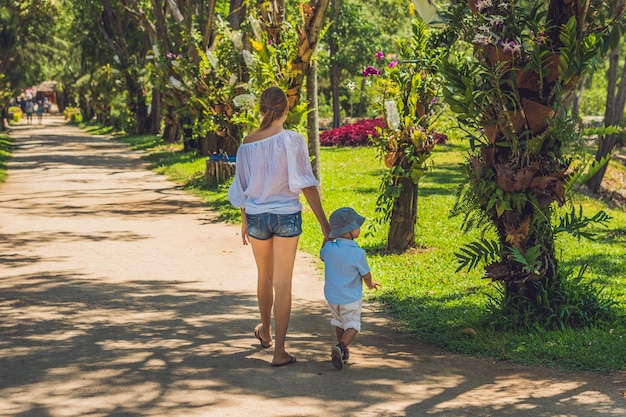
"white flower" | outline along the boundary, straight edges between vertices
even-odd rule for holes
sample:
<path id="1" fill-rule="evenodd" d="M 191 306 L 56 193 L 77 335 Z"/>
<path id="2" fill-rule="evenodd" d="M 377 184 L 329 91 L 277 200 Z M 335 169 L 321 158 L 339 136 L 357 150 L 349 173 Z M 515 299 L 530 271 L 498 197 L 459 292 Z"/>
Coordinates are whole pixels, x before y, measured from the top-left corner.
<path id="1" fill-rule="evenodd" d="M 392 100 L 388 100 L 384 102 L 385 111 L 386 115 L 386 119 L 388 126 L 392 128 L 393 130 L 397 130 L 400 126 L 400 119 L 396 103 Z"/>
<path id="2" fill-rule="evenodd" d="M 494 6 L 493 5 L 492 0 L 478 0 L 475 5 L 477 9 L 477 10 L 481 11 L 486 8 Z"/>
<path id="3" fill-rule="evenodd" d="M 511 5 L 509 0 L 504 0 L 502 1 L 501 1 L 498 7 L 502 9 L 507 10 Z"/>
<path id="4" fill-rule="evenodd" d="M 157 44 L 153 44 L 152 46 L 152 50 L 155 57 L 158 58 L 160 57 L 160 52 Z"/>
<path id="5" fill-rule="evenodd" d="M 238 79 L 238 76 L 236 74 L 232 74 L 229 79 L 229 81 L 228 83 L 230 87 L 233 87 L 236 83 Z"/>
<path id="6" fill-rule="evenodd" d="M 243 49 L 243 43 L 242 39 L 243 35 L 241 32 L 236 31 L 231 33 L 231 39 L 235 48 L 240 51 Z"/>
<path id="7" fill-rule="evenodd" d="M 346 86 L 350 91 L 354 91 L 356 88 L 356 83 L 352 80 L 350 80 L 346 85 Z"/>
<path id="8" fill-rule="evenodd" d="M 175 88 L 182 91 L 185 90 L 185 89 L 181 81 L 180 81 L 173 76 L 170 76 L 169 79 L 170 85 Z"/>
<path id="9" fill-rule="evenodd" d="M 242 52 L 242 55 L 246 66 L 251 67 L 254 65 L 254 59 L 252 53 L 250 53 L 250 51 L 244 49 Z"/>
<path id="10" fill-rule="evenodd" d="M 172 60 L 171 63 L 174 67 L 179 67 L 180 64 L 179 63 L 177 60 Z"/>
<path id="11" fill-rule="evenodd" d="M 444 25 L 444 21 L 439 14 L 438 9 L 436 5 L 433 1 L 429 0 L 413 0 L 413 3 L 418 14 L 426 24 L 435 27 L 439 27 Z"/>
<path id="12" fill-rule="evenodd" d="M 242 94 L 235 97 L 234 96 L 233 102 L 236 107 L 238 107 L 251 108 L 255 106 L 255 101 L 256 99 L 254 95 L 250 94 Z"/>
<path id="13" fill-rule="evenodd" d="M 205 53 L 211 65 L 214 69 L 217 69 L 217 63 L 218 65 L 217 59 L 210 50 L 206 50 Z"/>
<path id="14" fill-rule="evenodd" d="M 486 45 L 490 43 L 491 43 L 491 38 L 483 34 L 476 34 L 472 41 L 472 43 L 478 44 L 481 45 Z"/>
<path id="15" fill-rule="evenodd" d="M 254 17 L 250 15 L 249 18 L 250 23 L 253 34 L 257 41 L 261 41 L 262 39 L 262 30 L 260 25 L 258 21 Z"/>
<path id="16" fill-rule="evenodd" d="M 496 26 L 502 25 L 504 22 L 504 17 L 499 15 L 492 15 L 487 17 L 488 20 L 491 25 Z"/>

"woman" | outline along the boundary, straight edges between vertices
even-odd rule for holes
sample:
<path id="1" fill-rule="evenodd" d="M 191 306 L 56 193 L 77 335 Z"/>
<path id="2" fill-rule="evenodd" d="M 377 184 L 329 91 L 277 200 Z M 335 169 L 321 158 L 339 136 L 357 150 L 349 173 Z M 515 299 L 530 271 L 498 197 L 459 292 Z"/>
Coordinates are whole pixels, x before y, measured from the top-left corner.
<path id="1" fill-rule="evenodd" d="M 235 176 L 228 193 L 230 202 L 241 209 L 242 219 L 242 239 L 244 245 L 251 244 L 258 272 L 257 295 L 261 321 L 253 332 L 265 349 L 272 346 L 271 318 L 272 306 L 274 311 L 275 339 L 274 357 L 271 365 L 277 367 L 294 363 L 297 359 L 284 349 L 291 309 L 292 275 L 301 227 L 301 204 L 298 196 L 302 192 L 321 226 L 326 240 L 331 229 L 322 207 L 317 187 L 320 183 L 313 175 L 306 143 L 301 134 L 283 128 L 289 109 L 286 94 L 279 87 L 270 87 L 262 93 L 260 100 L 261 125 L 258 129 L 247 136 L 237 151 Z"/>

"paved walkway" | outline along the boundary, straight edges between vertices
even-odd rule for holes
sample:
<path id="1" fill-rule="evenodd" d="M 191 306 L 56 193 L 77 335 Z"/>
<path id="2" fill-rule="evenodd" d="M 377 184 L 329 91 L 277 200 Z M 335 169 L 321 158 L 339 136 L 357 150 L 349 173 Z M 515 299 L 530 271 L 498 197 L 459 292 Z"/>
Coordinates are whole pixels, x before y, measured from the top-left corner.
<path id="1" fill-rule="evenodd" d="M 103 137 L 90 137 L 73 127 L 65 126 L 61 117 L 46 116 L 44 125 L 19 125 L 12 131 L 17 144 L 9 168 L 9 180 L 0 187 L 0 416 L 37 417 L 80 416 L 133 416 L 162 417 L 225 416 L 243 417 L 314 416 L 571 416 L 590 417 L 626 415 L 626 375 L 568 374 L 551 369 L 526 367 L 447 354 L 389 331 L 385 317 L 366 307 L 363 331 L 353 346 L 350 366 L 340 372 L 333 369 L 328 358 L 333 337 L 315 259 L 300 253 L 294 279 L 294 308 L 287 346 L 298 358 L 298 363 L 279 369 L 270 368 L 271 351 L 260 349 L 251 329 L 258 323 L 255 296 L 255 270 L 250 248 L 241 246 L 238 227 L 223 225 L 201 202 L 148 169 L 138 153 Z"/>

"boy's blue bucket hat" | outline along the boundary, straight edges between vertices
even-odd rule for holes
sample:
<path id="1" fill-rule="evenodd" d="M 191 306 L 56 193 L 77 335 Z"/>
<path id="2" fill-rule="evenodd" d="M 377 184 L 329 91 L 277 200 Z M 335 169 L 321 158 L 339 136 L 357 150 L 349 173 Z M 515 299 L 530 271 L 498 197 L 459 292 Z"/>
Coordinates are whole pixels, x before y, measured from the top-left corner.
<path id="1" fill-rule="evenodd" d="M 354 209 L 348 207 L 344 207 L 336 210 L 332 213 L 329 219 L 331 230 L 329 236 L 330 239 L 334 239 L 346 233 L 361 227 L 365 220 L 365 218 L 357 213 Z"/>

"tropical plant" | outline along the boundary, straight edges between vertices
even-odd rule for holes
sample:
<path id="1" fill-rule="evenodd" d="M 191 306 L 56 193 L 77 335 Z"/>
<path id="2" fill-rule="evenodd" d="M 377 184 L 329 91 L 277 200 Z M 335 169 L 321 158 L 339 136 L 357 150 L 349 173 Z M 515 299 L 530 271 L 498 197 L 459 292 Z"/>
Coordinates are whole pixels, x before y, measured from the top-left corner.
<path id="1" fill-rule="evenodd" d="M 442 37 L 448 42 L 455 42 L 443 66 L 447 82 L 443 94 L 470 141 L 471 149 L 465 164 L 466 181 L 459 190 L 457 203 L 451 214 L 464 216 L 464 227 L 495 231 L 495 241 L 486 237 L 461 249 L 459 253 L 460 269 L 486 263 L 486 277 L 503 284 L 507 300 L 512 295 L 520 296 L 528 304 L 537 306 L 543 291 L 556 292 L 563 278 L 556 255 L 555 233 L 565 231 L 588 237 L 592 235 L 581 232 L 581 227 L 592 223 L 606 224 L 608 217 L 601 212 L 590 218 L 572 210 L 555 225 L 555 204 L 565 205 L 575 180 L 582 181 L 597 171 L 600 165 L 574 161 L 565 151 L 566 145 L 579 140 L 582 133 L 581 123 L 564 112 L 564 103 L 582 75 L 593 67 L 599 57 L 608 52 L 620 38 L 624 25 L 623 11 L 607 21 L 603 19 L 603 1 L 562 1 L 538 2 L 530 7 L 511 0 L 461 0 L 441 14 L 448 25 Z"/>
<path id="2" fill-rule="evenodd" d="M 373 140 L 379 151 L 379 157 L 383 159 L 389 169 L 382 178 L 378 203 L 378 210 L 381 222 L 390 224 L 387 242 L 387 249 L 395 251 L 403 251 L 415 245 L 415 227 L 417 219 L 418 185 L 421 177 L 427 168 L 429 159 L 436 144 L 445 141 L 444 136 L 436 132 L 435 123 L 442 108 L 439 98 L 442 80 L 439 71 L 440 60 L 442 53 L 435 41 L 434 32 L 429 32 L 422 21 L 414 20 L 412 24 L 412 36 L 408 39 L 397 39 L 398 55 L 386 57 L 382 50 L 377 53 L 378 60 L 387 64 L 382 70 L 372 66 L 366 68 L 362 75 L 374 77 L 379 103 L 383 109 L 387 122 L 386 126 L 380 129 L 379 137 Z"/>

